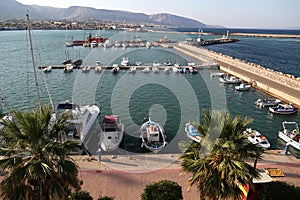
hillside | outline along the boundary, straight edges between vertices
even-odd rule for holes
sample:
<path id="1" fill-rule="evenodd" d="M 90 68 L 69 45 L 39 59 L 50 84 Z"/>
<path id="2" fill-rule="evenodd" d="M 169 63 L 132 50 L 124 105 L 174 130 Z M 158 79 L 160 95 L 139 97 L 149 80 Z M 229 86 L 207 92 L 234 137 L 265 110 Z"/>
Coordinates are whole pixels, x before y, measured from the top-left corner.
<path id="1" fill-rule="evenodd" d="M 117 21 L 135 23 L 148 23 L 160 25 L 164 25 L 172 27 L 183 27 L 181 28 L 190 27 L 204 28 L 208 26 L 201 22 L 191 19 L 183 17 L 165 13 L 161 13 L 152 15 L 148 15 L 141 13 L 137 13 L 124 11 L 97 9 L 89 7 L 72 6 L 68 8 L 58 8 L 45 6 L 31 5 L 24 5 L 20 3 L 15 0 L 0 0 L 1 4 L 0 11 L 0 20 L 15 19 L 24 19 L 24 15 L 27 10 L 30 12 L 31 19 L 64 20 L 79 20 L 94 19 L 108 21 Z"/>

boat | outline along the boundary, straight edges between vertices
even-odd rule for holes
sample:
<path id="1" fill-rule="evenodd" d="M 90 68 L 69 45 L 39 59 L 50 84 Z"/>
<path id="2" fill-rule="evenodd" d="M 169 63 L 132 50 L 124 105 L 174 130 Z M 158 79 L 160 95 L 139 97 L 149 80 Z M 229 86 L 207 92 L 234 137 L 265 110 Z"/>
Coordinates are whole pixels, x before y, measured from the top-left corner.
<path id="1" fill-rule="evenodd" d="M 109 48 L 113 46 L 114 45 L 108 38 L 103 44 L 104 49 L 105 48 Z"/>
<path id="2" fill-rule="evenodd" d="M 65 133 L 61 136 L 62 141 L 71 140 L 78 141 L 79 144 L 83 143 L 84 139 L 91 129 L 93 125 L 97 120 L 100 113 L 100 109 L 98 106 L 94 105 L 90 105 L 78 106 L 80 105 L 73 103 L 66 102 L 58 104 L 57 109 L 57 115 L 66 114 L 70 116 L 70 118 L 67 122 L 68 126 Z"/>
<path id="3" fill-rule="evenodd" d="M 150 117 L 145 123 L 143 123 L 140 129 L 141 134 L 140 137 L 141 137 L 142 143 L 141 147 L 143 148 L 144 147 L 150 151 L 156 153 L 163 149 L 167 144 L 164 132 L 163 130 L 157 122 L 151 121 Z"/>
<path id="4" fill-rule="evenodd" d="M 171 62 L 169 61 L 167 61 L 163 63 L 165 64 L 163 65 L 167 66 L 171 66 Z"/>
<path id="5" fill-rule="evenodd" d="M 72 60 L 70 59 L 68 59 L 62 63 L 63 65 L 72 64 Z"/>
<path id="6" fill-rule="evenodd" d="M 193 74 L 197 74 L 198 73 L 197 69 L 193 66 L 190 66 L 189 69 L 188 67 L 189 73 Z"/>
<path id="7" fill-rule="evenodd" d="M 102 62 L 98 60 L 96 62 L 97 67 L 98 66 L 102 66 Z"/>
<path id="8" fill-rule="evenodd" d="M 252 86 L 244 83 L 239 84 L 241 85 L 235 86 L 235 89 L 238 91 L 246 91 L 250 89 L 251 87 Z"/>
<path id="9" fill-rule="evenodd" d="M 82 72 L 90 72 L 90 68 L 92 67 L 89 66 L 83 66 L 82 70 L 81 68 Z"/>
<path id="10" fill-rule="evenodd" d="M 189 122 L 187 124 L 186 122 L 185 131 L 187 135 L 191 140 L 196 142 L 199 143 L 200 143 L 200 142 L 202 138 L 198 130 Z"/>
<path id="11" fill-rule="evenodd" d="M 93 48 L 98 46 L 98 42 L 95 40 L 94 40 L 90 43 L 90 47 Z"/>
<path id="12" fill-rule="evenodd" d="M 145 67 L 142 71 L 145 73 L 149 73 L 150 72 L 150 68 L 149 67 Z"/>
<path id="13" fill-rule="evenodd" d="M 266 98 L 268 99 L 258 99 L 255 103 L 257 106 L 262 107 L 274 107 L 280 104 L 281 103 L 283 102 L 279 99 L 270 99 Z"/>
<path id="14" fill-rule="evenodd" d="M 69 73 L 73 71 L 74 66 L 71 64 L 66 64 L 66 65 L 63 70 L 65 73 Z"/>
<path id="15" fill-rule="evenodd" d="M 94 72 L 97 73 L 101 73 L 102 71 L 102 67 L 101 66 L 97 66 L 94 68 Z"/>
<path id="16" fill-rule="evenodd" d="M 127 66 L 129 62 L 128 57 L 123 57 L 121 63 L 120 62 L 121 66 Z"/>
<path id="17" fill-rule="evenodd" d="M 242 80 L 237 78 L 234 76 L 223 76 L 225 77 L 220 77 L 219 79 L 221 83 L 232 84 L 237 84 L 242 82 Z"/>
<path id="18" fill-rule="evenodd" d="M 154 73 L 159 73 L 159 68 L 155 66 L 154 67 L 153 65 L 152 70 Z"/>
<path id="19" fill-rule="evenodd" d="M 279 131 L 278 134 L 279 138 L 280 138 L 286 142 L 290 145 L 294 147 L 295 149 L 300 150 L 300 145 L 299 136 L 300 138 L 299 128 L 298 124 L 295 122 L 290 122 L 284 121 L 283 123 L 282 121 L 283 130 Z M 289 127 L 291 128 L 288 128 Z"/>
<path id="20" fill-rule="evenodd" d="M 0 131 L 4 128 L 4 124 L 3 126 L 2 122 L 6 122 L 14 120 L 13 119 L 13 118 L 11 114 L 7 114 L 3 116 L 0 120 Z"/>
<path id="21" fill-rule="evenodd" d="M 262 133 L 258 132 L 260 131 L 254 130 L 251 128 L 247 128 L 244 132 L 244 134 L 247 134 L 248 138 L 248 139 L 252 144 L 257 145 L 265 149 L 266 149 L 270 148 L 270 144 L 266 137 L 260 134 Z"/>
<path id="22" fill-rule="evenodd" d="M 43 68 L 42 69 L 44 73 L 48 73 L 52 71 L 52 66 L 47 66 Z"/>
<path id="23" fill-rule="evenodd" d="M 298 107 L 294 106 L 291 104 L 278 104 L 277 106 L 273 107 L 269 107 L 269 111 L 274 114 L 282 114 L 284 115 L 289 114 L 293 114 L 297 112 L 298 111 Z"/>
<path id="24" fill-rule="evenodd" d="M 187 69 L 183 67 L 180 66 L 178 69 L 178 72 L 182 73 L 186 73 L 186 71 Z"/>
<path id="25" fill-rule="evenodd" d="M 169 67 L 165 67 L 164 69 L 164 73 L 167 74 L 169 74 L 171 70 L 170 69 Z"/>
<path id="26" fill-rule="evenodd" d="M 140 61 L 136 61 L 136 65 L 139 66 L 143 63 Z"/>
<path id="27" fill-rule="evenodd" d="M 155 61 L 154 61 L 152 66 L 157 67 L 159 67 L 161 64 L 159 62 Z"/>
<path id="28" fill-rule="evenodd" d="M 101 148 L 105 151 L 112 151 L 118 148 L 120 144 L 122 141 L 124 133 L 124 125 L 125 124 L 121 123 L 119 116 L 115 115 L 112 115 L 108 116 L 104 116 L 102 123 L 102 132 L 100 136 L 100 144 Z"/>
<path id="29" fill-rule="evenodd" d="M 180 64 L 177 62 L 173 65 L 178 68 L 180 67 Z"/>
<path id="30" fill-rule="evenodd" d="M 118 64 L 113 64 L 113 66 L 111 67 L 113 67 L 111 71 L 111 73 L 116 74 L 119 72 L 119 68 Z"/>
<path id="31" fill-rule="evenodd" d="M 129 73 L 135 73 L 136 71 L 136 66 L 131 66 L 128 70 Z"/>
<path id="32" fill-rule="evenodd" d="M 80 59 L 76 60 L 76 61 L 72 63 L 75 68 L 76 68 L 82 64 L 83 63 L 82 59 Z"/>
<path id="33" fill-rule="evenodd" d="M 176 67 L 172 67 L 173 72 L 175 73 L 179 73 L 179 68 Z"/>

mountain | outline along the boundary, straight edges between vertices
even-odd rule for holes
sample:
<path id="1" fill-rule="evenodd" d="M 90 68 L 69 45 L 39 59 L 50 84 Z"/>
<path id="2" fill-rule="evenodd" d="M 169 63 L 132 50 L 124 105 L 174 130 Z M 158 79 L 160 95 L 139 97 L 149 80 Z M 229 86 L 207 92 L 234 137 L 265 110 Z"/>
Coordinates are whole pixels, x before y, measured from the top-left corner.
<path id="1" fill-rule="evenodd" d="M 114 10 L 98 9 L 88 7 L 72 6 L 68 8 L 58 8 L 46 6 L 30 5 L 24 5 L 20 3 L 15 0 L 0 0 L 1 4 L 0 11 L 0 20 L 13 19 L 24 19 L 24 15 L 27 10 L 30 12 L 31 19 L 54 20 L 79 20 L 94 19 L 108 21 L 116 21 L 132 23 L 148 23 L 160 25 L 164 25 L 172 27 L 192 27 L 203 28 L 208 27 L 204 23 L 191 19 L 184 17 L 174 15 L 165 13 L 161 13 L 152 15 L 148 15 L 141 13 L 135 13 L 131 12 Z"/>

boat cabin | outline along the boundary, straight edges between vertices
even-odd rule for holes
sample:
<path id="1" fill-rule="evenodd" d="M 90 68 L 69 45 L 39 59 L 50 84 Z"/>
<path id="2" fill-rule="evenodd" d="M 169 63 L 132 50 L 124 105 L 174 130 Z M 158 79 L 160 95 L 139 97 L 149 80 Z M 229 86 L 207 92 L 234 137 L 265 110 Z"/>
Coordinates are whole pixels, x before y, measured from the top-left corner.
<path id="1" fill-rule="evenodd" d="M 159 129 L 158 127 L 154 125 L 150 125 L 147 129 L 147 138 L 149 142 L 159 142 L 160 140 L 159 134 L 160 135 Z"/>

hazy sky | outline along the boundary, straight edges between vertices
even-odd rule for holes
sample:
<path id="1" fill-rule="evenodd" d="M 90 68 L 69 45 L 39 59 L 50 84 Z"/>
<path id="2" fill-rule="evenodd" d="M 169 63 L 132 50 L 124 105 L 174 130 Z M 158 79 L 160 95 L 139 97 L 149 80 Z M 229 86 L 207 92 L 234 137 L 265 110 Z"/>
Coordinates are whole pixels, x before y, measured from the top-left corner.
<path id="1" fill-rule="evenodd" d="M 66 8 L 72 6 L 81 6 L 92 7 L 102 9 L 122 10 L 134 12 L 139 12 L 147 14 L 164 13 L 168 13 L 191 18 L 210 25 L 220 25 L 228 27 L 277 28 L 300 28 L 300 0 L 16 0 L 23 4 L 30 5 L 35 4 L 39 5 Z"/>

